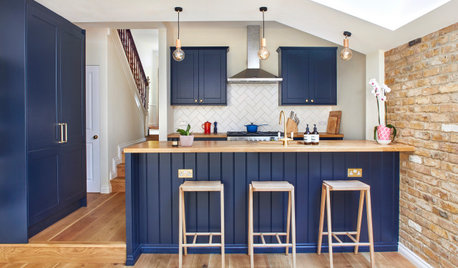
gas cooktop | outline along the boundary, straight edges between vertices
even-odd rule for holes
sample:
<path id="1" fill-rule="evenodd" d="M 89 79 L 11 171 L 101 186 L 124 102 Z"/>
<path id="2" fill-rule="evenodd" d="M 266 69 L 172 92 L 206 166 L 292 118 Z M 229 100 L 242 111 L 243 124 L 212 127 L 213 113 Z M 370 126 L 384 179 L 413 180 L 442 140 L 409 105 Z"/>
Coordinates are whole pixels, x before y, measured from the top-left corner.
<path id="1" fill-rule="evenodd" d="M 228 131 L 227 134 L 227 136 L 274 136 L 274 137 L 278 135 L 278 131 L 260 131 L 252 133 L 251 132 L 241 131 Z M 282 136 L 282 133 L 281 134 Z"/>

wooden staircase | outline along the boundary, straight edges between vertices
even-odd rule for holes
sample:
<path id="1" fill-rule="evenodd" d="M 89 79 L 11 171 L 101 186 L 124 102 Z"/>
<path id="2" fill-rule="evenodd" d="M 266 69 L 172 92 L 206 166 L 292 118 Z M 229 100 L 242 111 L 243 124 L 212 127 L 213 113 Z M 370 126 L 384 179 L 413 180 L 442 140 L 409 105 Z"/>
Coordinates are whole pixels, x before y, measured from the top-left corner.
<path id="1" fill-rule="evenodd" d="M 113 179 L 110 181 L 112 189 L 112 192 L 125 192 L 125 155 L 126 154 L 122 153 L 122 161 L 121 163 L 117 165 L 117 177 Z"/>

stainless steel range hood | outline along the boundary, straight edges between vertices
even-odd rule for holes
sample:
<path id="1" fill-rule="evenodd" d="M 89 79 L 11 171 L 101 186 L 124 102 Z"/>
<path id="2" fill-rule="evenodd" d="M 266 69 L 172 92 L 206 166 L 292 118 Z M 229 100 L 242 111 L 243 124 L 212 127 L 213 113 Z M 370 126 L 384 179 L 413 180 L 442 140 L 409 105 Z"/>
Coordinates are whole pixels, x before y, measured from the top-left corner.
<path id="1" fill-rule="evenodd" d="M 265 71 L 260 68 L 260 60 L 258 57 L 257 53 L 259 49 L 260 31 L 260 26 L 256 25 L 247 25 L 247 60 L 248 68 L 231 77 L 227 79 L 228 83 L 276 83 L 282 81 L 283 79 Z"/>

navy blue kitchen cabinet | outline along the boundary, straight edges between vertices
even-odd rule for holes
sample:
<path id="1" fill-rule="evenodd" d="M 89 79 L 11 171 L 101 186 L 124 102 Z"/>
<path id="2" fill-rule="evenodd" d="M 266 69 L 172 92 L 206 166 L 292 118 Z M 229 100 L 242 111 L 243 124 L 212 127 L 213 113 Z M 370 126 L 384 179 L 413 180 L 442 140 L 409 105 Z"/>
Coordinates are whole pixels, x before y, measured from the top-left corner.
<path id="1" fill-rule="evenodd" d="M 317 245 L 322 180 L 337 180 L 346 178 L 348 168 L 363 168 L 363 177 L 358 179 L 371 186 L 373 230 L 376 251 L 397 251 L 399 234 L 399 152 L 311 152 L 285 153 L 279 152 L 251 153 L 126 153 L 126 219 L 127 265 L 133 265 L 141 253 L 178 253 L 178 203 L 179 187 L 185 180 L 178 178 L 178 169 L 193 169 L 195 181 L 215 180 L 220 181 L 224 184 L 225 238 L 225 253 L 247 253 L 248 192 L 250 181 L 273 180 L 285 180 L 295 186 L 297 253 L 316 253 Z M 216 192 L 185 193 L 186 207 L 186 227 L 188 232 L 217 232 L 219 228 L 219 196 Z M 287 195 L 280 193 L 255 193 L 254 198 L 254 229 L 266 232 L 278 232 L 286 229 Z M 359 192 L 333 192 L 331 197 L 332 209 L 333 229 L 337 231 L 356 230 Z M 189 248 L 188 253 L 219 253 L 219 248 Z M 260 253 L 285 252 L 282 248 L 260 248 L 255 251 Z M 363 216 L 361 241 L 368 241 L 366 224 Z M 338 252 L 350 252 L 353 248 L 334 248 Z M 323 251 L 327 251 L 327 240 L 324 239 Z M 361 251 L 368 251 L 368 246 L 360 247 Z"/>
<path id="2" fill-rule="evenodd" d="M 1 138 L 7 143 L 0 156 L 0 202 L 5 205 L 0 207 L 0 243 L 25 243 L 32 236 L 86 203 L 85 100 L 85 32 L 58 15 L 32 0 L 1 0 L 0 5 L 0 25 L 9 25 L 0 29 L 0 33 L 3 37 L 0 41 L 0 59 L 2 68 L 0 72 L 1 104 L 0 123 L 2 127 Z"/>
<path id="3" fill-rule="evenodd" d="M 337 105 L 337 58 L 337 47 L 278 47 L 279 58 L 279 72 L 283 80 L 280 84 L 280 105 Z"/>
<path id="4" fill-rule="evenodd" d="M 174 61 L 171 55 L 171 105 L 227 105 L 227 55 L 228 47 L 181 47 L 185 52 L 185 59 L 180 62 Z M 172 54 L 176 47 L 171 47 Z"/>

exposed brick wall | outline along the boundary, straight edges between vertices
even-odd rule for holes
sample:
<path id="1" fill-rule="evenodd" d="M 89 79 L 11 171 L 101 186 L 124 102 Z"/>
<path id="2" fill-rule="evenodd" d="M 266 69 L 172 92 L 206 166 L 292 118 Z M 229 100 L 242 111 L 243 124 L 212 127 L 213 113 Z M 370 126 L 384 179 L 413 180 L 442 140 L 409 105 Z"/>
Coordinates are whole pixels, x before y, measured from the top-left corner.
<path id="1" fill-rule="evenodd" d="M 406 44 L 393 49 L 385 53 L 385 83 L 393 89 L 388 96 L 387 120 L 398 128 L 399 135 L 396 141 L 415 146 L 415 151 L 412 155 L 405 154 L 401 155 L 400 198 L 400 242 L 406 246 L 434 267 L 458 267 L 458 117 L 458 23 L 423 37 L 420 43 L 410 47 Z"/>

